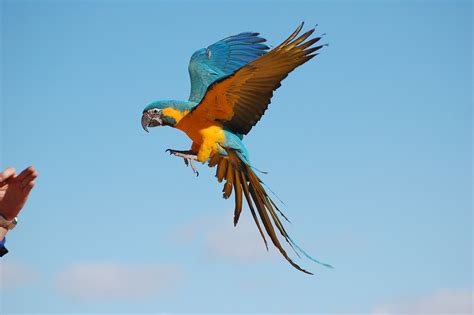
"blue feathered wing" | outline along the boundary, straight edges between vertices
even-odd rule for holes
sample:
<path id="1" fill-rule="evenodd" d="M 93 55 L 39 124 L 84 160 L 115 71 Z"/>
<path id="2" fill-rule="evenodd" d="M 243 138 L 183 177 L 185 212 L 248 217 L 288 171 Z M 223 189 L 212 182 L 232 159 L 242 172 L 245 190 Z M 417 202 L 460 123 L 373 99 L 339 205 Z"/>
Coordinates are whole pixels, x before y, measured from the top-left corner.
<path id="1" fill-rule="evenodd" d="M 202 100 L 208 87 L 217 80 L 232 74 L 239 69 L 249 63 L 266 53 L 269 48 L 265 43 L 266 39 L 259 37 L 259 33 L 245 32 L 221 40 L 208 47 L 196 51 L 192 56 L 188 67 L 191 83 L 191 91 L 189 100 L 198 103 Z"/>

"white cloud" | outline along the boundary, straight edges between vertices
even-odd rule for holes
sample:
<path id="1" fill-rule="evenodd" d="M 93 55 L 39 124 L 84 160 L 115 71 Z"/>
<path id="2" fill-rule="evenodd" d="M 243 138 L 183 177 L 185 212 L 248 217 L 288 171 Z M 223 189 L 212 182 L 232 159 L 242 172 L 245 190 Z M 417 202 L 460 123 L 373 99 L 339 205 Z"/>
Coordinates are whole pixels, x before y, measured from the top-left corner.
<path id="1" fill-rule="evenodd" d="M 84 263 L 74 265 L 64 270 L 57 275 L 56 281 L 56 285 L 59 290 L 65 294 L 77 299 L 86 300 L 109 299 L 127 298 L 128 299 L 145 299 L 168 293 L 173 292 L 176 286 L 183 274 L 180 268 L 172 265 L 128 265 L 113 263 Z"/>
<path id="2" fill-rule="evenodd" d="M 201 216 L 193 219 L 179 226 L 175 229 L 171 235 L 172 240 L 176 241 L 178 243 L 186 245 L 190 243 L 195 241 L 202 236 L 206 235 L 206 231 L 207 231 L 214 226 L 215 218 L 208 216 Z"/>
<path id="3" fill-rule="evenodd" d="M 199 217 L 183 225 L 176 230 L 173 235 L 173 239 L 184 244 L 193 242 L 201 238 L 204 240 L 205 251 L 209 258 L 223 258 L 243 262 L 251 262 L 270 258 L 275 253 L 269 243 L 270 251 L 266 250 L 264 243 L 252 218 L 243 213 L 236 227 L 233 224 L 233 211 L 226 211 L 225 215 L 212 216 L 208 215 Z M 270 241 L 267 236 L 267 241 Z"/>
<path id="4" fill-rule="evenodd" d="M 471 290 L 442 290 L 429 295 L 416 298 L 402 300 L 375 308 L 374 314 L 382 315 L 403 314 L 448 314 L 452 315 L 459 314 L 473 314 L 473 308 L 474 292 Z"/>
<path id="5" fill-rule="evenodd" d="M 6 262 L 2 261 L 0 264 L 0 289 L 5 290 L 9 290 L 17 288 L 23 286 L 32 282 L 37 278 L 38 274 L 34 269 L 24 264 L 19 263 L 15 262 Z"/>
<path id="6" fill-rule="evenodd" d="M 263 241 L 254 222 L 243 217 L 235 228 L 233 224 L 233 216 L 225 216 L 220 224 L 216 224 L 208 233 L 206 239 L 206 245 L 207 253 L 212 257 L 221 257 L 244 262 L 251 262 L 269 258 L 274 251 L 267 251 Z"/>

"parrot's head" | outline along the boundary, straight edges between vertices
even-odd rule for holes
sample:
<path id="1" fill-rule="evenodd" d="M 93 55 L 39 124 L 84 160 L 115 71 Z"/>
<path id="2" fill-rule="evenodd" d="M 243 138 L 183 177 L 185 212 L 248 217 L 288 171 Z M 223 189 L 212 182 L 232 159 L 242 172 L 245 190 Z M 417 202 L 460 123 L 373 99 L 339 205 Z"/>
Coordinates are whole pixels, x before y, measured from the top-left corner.
<path id="1" fill-rule="evenodd" d="M 172 101 L 166 100 L 164 101 L 156 101 L 149 104 L 143 111 L 141 122 L 143 129 L 148 132 L 148 127 L 166 126 L 170 126 L 174 127 L 185 114 L 189 111 L 182 108 L 175 103 L 178 101 Z"/>
<path id="2" fill-rule="evenodd" d="M 163 124 L 162 113 L 162 109 L 154 107 L 147 106 L 143 111 L 143 116 L 142 114 L 141 122 L 143 129 L 147 132 L 149 132 L 147 127 L 153 127 L 162 126 Z"/>

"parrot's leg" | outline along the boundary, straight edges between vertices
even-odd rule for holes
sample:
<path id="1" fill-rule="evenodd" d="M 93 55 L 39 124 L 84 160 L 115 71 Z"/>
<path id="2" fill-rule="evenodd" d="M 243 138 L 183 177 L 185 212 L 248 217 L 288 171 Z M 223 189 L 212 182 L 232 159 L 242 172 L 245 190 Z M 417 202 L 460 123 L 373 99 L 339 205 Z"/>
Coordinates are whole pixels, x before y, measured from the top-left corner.
<path id="1" fill-rule="evenodd" d="M 193 160 L 197 160 L 197 156 L 195 152 L 191 150 L 180 151 L 178 150 L 167 149 L 165 152 L 169 152 L 172 155 L 183 158 L 184 162 L 186 166 L 191 166 L 192 169 L 194 174 L 196 174 L 196 176 L 199 176 L 199 173 L 193 162 Z"/>

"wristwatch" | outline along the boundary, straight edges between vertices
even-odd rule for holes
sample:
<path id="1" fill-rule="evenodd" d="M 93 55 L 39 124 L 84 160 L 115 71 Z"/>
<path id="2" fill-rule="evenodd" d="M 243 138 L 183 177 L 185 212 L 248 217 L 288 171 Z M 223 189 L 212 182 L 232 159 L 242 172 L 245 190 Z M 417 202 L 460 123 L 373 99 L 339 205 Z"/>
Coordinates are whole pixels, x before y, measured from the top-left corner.
<path id="1" fill-rule="evenodd" d="M 15 228 L 18 222 L 16 217 L 12 220 L 7 220 L 2 216 L 0 214 L 0 227 L 4 228 L 8 230 L 11 230 Z"/>

